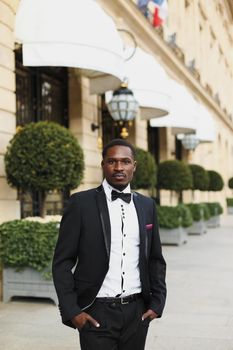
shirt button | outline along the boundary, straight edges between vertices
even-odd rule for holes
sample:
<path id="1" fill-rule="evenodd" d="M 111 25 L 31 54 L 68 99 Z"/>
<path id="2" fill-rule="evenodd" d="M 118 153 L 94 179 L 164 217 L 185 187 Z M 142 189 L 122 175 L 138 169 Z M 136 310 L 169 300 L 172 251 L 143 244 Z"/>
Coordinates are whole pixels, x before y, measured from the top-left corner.
<path id="1" fill-rule="evenodd" d="M 123 272 L 123 275 L 125 275 L 125 272 Z"/>
<path id="2" fill-rule="evenodd" d="M 123 253 L 123 256 L 127 255 L 125 254 L 127 253 Z"/>
<path id="3" fill-rule="evenodd" d="M 126 237 L 126 234 L 124 234 L 124 237 Z"/>

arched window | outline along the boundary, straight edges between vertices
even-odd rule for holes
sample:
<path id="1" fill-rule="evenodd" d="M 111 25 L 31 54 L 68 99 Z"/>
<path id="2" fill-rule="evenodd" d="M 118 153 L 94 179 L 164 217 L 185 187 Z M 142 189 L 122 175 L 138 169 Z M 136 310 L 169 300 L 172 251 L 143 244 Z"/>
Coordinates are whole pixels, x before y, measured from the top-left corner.
<path id="1" fill-rule="evenodd" d="M 17 125 L 24 125 L 30 122 L 37 122 L 43 120 L 48 120 L 53 121 L 65 126 L 68 126 L 68 92 L 67 94 L 68 77 L 67 68 L 61 67 L 27 67 L 22 65 L 22 51 L 20 47 L 19 49 L 15 50 L 16 66 L 16 113 Z"/>

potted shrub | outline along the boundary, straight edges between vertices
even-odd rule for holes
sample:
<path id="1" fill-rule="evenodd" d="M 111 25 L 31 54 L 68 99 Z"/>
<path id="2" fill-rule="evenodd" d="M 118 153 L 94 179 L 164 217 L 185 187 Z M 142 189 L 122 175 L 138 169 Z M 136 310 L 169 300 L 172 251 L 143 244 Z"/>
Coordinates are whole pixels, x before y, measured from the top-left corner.
<path id="1" fill-rule="evenodd" d="M 209 187 L 209 175 L 207 171 L 202 167 L 199 165 L 194 164 L 190 164 L 189 166 L 191 170 L 193 179 L 193 184 L 192 188 L 193 194 L 193 200 L 194 198 L 194 191 L 197 190 L 203 191 L 207 191 Z"/>
<path id="2" fill-rule="evenodd" d="M 149 152 L 139 148 L 136 148 L 136 156 L 135 158 L 137 162 L 137 166 L 136 169 L 131 185 L 133 189 L 147 189 L 151 191 L 151 195 L 153 195 L 153 191 L 156 185 L 156 179 L 157 181 L 156 173 L 157 171 L 155 161 L 153 156 Z"/>
<path id="3" fill-rule="evenodd" d="M 158 169 L 158 188 L 163 189 L 170 190 L 172 196 L 172 191 L 176 191 L 179 196 L 179 202 L 182 202 L 182 191 L 184 190 L 191 189 L 193 185 L 192 175 L 191 171 L 189 167 L 185 162 L 178 160 L 168 160 L 159 164 Z"/>
<path id="4" fill-rule="evenodd" d="M 220 216 L 223 212 L 223 209 L 219 202 L 214 202 L 210 203 L 206 203 L 207 207 L 208 206 L 210 213 L 210 217 L 208 221 L 207 222 L 207 226 L 211 228 L 219 227 L 220 225 Z"/>
<path id="5" fill-rule="evenodd" d="M 211 217 L 208 222 L 207 225 L 209 227 L 216 227 L 220 225 L 220 215 L 222 212 L 222 208 L 220 204 L 216 202 L 214 203 L 206 203 L 208 206 L 211 213 Z M 208 170 L 209 178 L 209 186 L 208 191 L 212 191 L 217 192 L 215 191 L 220 191 L 223 189 L 224 183 L 222 176 L 217 172 L 212 170 Z"/>
<path id="6" fill-rule="evenodd" d="M 233 177 L 231 177 L 228 181 L 228 187 L 231 189 L 233 189 Z"/>
<path id="7" fill-rule="evenodd" d="M 180 245 L 187 242 L 187 231 L 183 228 L 189 226 L 192 222 L 191 215 L 188 208 L 184 205 L 179 205 L 174 207 L 170 206 L 159 206 L 157 207 L 159 226 L 160 238 L 162 244 L 169 244 Z"/>
<path id="8" fill-rule="evenodd" d="M 187 204 L 187 205 L 191 212 L 193 220 L 193 224 L 188 228 L 188 234 L 195 234 L 199 235 L 203 234 L 207 232 L 207 222 L 210 218 L 210 214 L 209 209 L 207 205 L 203 203 L 189 203 L 191 204 Z"/>
<path id="9" fill-rule="evenodd" d="M 84 167 L 83 152 L 76 139 L 66 128 L 52 122 L 42 121 L 44 122 L 31 123 L 22 128 L 15 134 L 8 147 L 5 157 L 5 166 L 8 183 L 19 190 L 29 192 L 32 196 L 36 192 L 40 194 L 42 204 L 40 210 L 40 216 L 45 217 L 45 200 L 47 192 L 51 190 L 70 190 L 78 187 L 83 176 Z"/>
<path id="10" fill-rule="evenodd" d="M 45 223 L 40 223 L 35 221 L 19 220 L 15 220 L 4 223 L 0 225 L 0 261 L 3 268 L 3 301 L 7 302 L 14 296 L 19 296 L 42 297 L 50 298 L 57 304 L 57 299 L 53 283 L 51 279 L 51 263 L 58 233 L 58 229 L 59 223 L 55 222 Z"/>
<path id="11" fill-rule="evenodd" d="M 209 178 L 209 182 L 208 191 L 221 191 L 223 188 L 224 184 L 222 176 L 217 172 L 212 170 L 209 170 L 208 172 Z"/>
<path id="12" fill-rule="evenodd" d="M 181 222 L 181 226 L 188 231 L 188 228 L 193 225 L 193 220 L 191 212 L 189 208 L 186 204 L 179 204 L 177 207 L 177 212 L 179 216 L 182 220 Z"/>
<path id="13" fill-rule="evenodd" d="M 227 206 L 227 210 L 228 214 L 232 215 L 233 213 L 233 198 L 226 198 Z M 231 189 L 233 189 L 233 177 L 231 177 L 228 181 L 228 187 Z"/>
<path id="14" fill-rule="evenodd" d="M 226 198 L 227 206 L 227 210 L 228 214 L 233 215 L 233 198 Z"/>

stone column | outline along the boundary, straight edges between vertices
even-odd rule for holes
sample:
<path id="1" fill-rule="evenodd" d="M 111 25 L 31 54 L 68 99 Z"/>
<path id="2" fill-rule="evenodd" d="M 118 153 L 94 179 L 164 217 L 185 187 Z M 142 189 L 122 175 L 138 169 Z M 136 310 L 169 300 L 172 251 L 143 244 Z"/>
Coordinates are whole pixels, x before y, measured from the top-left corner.
<path id="1" fill-rule="evenodd" d="M 135 130 L 130 130 L 130 134 L 128 140 L 130 142 L 134 144 L 135 146 L 145 150 L 148 150 L 147 131 L 147 121 L 145 120 L 140 119 L 140 111 L 135 121 Z"/>
<path id="2" fill-rule="evenodd" d="M 74 135 L 76 136 L 84 152 L 85 167 L 84 178 L 80 186 L 73 192 L 84 190 L 98 186 L 102 180 L 102 171 L 100 166 L 101 162 L 101 150 L 98 146 L 98 135 L 101 130 L 91 131 L 91 123 L 99 124 L 98 109 L 98 95 L 90 95 L 89 88 L 89 81 L 88 79 L 77 74 L 74 69 L 70 69 L 69 80 L 69 128 Z"/>
<path id="3" fill-rule="evenodd" d="M 14 28 L 15 10 L 17 2 L 13 0 L 0 0 L 0 223 L 8 220 L 20 218 L 20 207 L 19 202 L 17 199 L 17 192 L 11 188 L 7 183 L 4 165 L 4 157 L 9 141 L 15 133 L 16 125 L 16 108 L 15 85 L 15 63 L 14 50 L 14 33 L 13 35 Z"/>

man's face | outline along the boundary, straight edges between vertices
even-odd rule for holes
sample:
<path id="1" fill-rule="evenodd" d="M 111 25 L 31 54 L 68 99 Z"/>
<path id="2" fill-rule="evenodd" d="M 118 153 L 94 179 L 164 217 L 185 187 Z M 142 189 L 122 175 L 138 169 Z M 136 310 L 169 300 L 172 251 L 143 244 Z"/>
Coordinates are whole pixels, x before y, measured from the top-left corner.
<path id="1" fill-rule="evenodd" d="M 136 162 L 133 157 L 131 149 L 129 147 L 120 145 L 116 145 L 108 149 L 106 155 L 103 160 L 101 164 L 103 169 L 104 176 L 109 184 L 113 187 L 119 190 L 124 190 L 131 181 L 133 177 L 133 174 L 136 168 Z"/>

